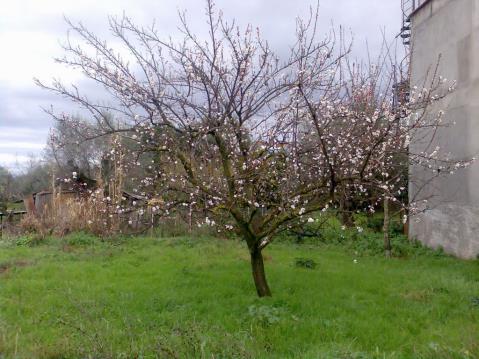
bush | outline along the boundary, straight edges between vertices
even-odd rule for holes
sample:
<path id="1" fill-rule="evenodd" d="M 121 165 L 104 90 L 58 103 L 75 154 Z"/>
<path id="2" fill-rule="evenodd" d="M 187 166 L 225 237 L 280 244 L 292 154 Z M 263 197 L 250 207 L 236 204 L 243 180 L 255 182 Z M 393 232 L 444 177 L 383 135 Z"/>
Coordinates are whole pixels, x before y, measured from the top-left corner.
<path id="1" fill-rule="evenodd" d="M 63 238 L 63 242 L 68 245 L 74 246 L 91 245 L 96 243 L 97 241 L 97 237 L 91 234 L 83 232 L 76 232 L 66 236 Z"/>
<path id="2" fill-rule="evenodd" d="M 44 240 L 51 235 L 53 231 L 52 224 L 47 221 L 39 219 L 39 218 L 33 215 L 28 214 L 22 218 L 19 224 L 20 233 L 24 234 L 24 238 L 29 238 L 29 244 L 35 244 L 40 242 Z"/>
<path id="3" fill-rule="evenodd" d="M 61 195 L 57 195 L 48 203 L 48 207 L 41 211 L 41 214 L 25 216 L 21 221 L 19 227 L 22 234 L 34 234 L 44 238 L 50 235 L 53 235 L 62 237 L 74 232 L 87 232 L 100 237 L 108 237 L 122 233 L 125 226 L 125 219 L 121 217 L 116 208 L 100 194 L 98 192 L 96 195 L 82 198 L 66 198 Z"/>
<path id="4" fill-rule="evenodd" d="M 19 246 L 25 246 L 32 247 L 40 244 L 44 242 L 46 238 L 47 237 L 40 237 L 39 235 L 35 234 L 25 235 L 27 236 L 18 237 L 14 238 L 12 242 L 9 242 L 14 245 Z"/>
<path id="5" fill-rule="evenodd" d="M 362 256 L 384 256 L 384 246 L 382 229 L 383 223 L 383 218 L 381 213 L 379 213 L 369 216 L 362 213 L 354 215 L 355 228 L 347 228 L 343 226 L 337 217 L 334 211 L 317 213 L 314 217 L 314 222 L 309 221 L 301 225 L 301 230 L 293 229 L 278 236 L 277 240 L 305 244 L 337 246 L 343 247 L 357 255 Z M 407 236 L 403 235 L 403 227 L 399 218 L 393 218 L 390 226 L 391 230 L 390 234 L 390 238 L 392 246 L 392 257 L 399 257 L 434 256 L 445 256 L 442 249 L 434 250 L 423 246 L 420 242 L 413 240 L 409 240 Z"/>
<path id="6" fill-rule="evenodd" d="M 295 266 L 301 268 L 311 269 L 315 269 L 317 265 L 317 264 L 313 259 L 305 258 L 296 258 L 295 261 Z"/>

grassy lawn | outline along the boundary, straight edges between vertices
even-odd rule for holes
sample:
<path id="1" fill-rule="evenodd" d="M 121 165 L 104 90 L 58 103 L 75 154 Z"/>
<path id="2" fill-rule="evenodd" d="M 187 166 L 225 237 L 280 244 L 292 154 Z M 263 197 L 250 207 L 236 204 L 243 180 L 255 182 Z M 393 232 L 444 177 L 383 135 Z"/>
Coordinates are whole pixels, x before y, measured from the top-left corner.
<path id="1" fill-rule="evenodd" d="M 479 261 L 466 262 L 442 256 L 419 256 L 415 258 L 389 260 L 376 256 L 359 256 L 338 246 L 275 244 L 266 250 L 266 270 L 273 293 L 273 298 L 257 299 L 252 282 L 247 251 L 241 242 L 210 239 L 160 239 L 138 238 L 116 243 L 104 243 L 84 235 L 76 235 L 63 240 L 53 240 L 35 247 L 4 244 L 0 249 L 0 358 L 313 358 L 479 358 Z M 317 268 L 308 269 L 295 266 L 296 258 L 314 259 Z"/>

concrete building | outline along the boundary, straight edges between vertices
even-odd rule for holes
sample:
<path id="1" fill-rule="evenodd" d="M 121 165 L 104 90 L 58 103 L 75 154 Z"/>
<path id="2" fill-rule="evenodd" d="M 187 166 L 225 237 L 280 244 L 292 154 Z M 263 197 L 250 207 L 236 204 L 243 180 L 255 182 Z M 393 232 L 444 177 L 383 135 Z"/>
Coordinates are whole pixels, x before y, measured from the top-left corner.
<path id="1" fill-rule="evenodd" d="M 410 46 L 411 58 L 410 85 L 422 88 L 427 81 L 426 76 L 432 72 L 438 63 L 438 74 L 446 78 L 457 81 L 457 89 L 439 102 L 438 106 L 445 111 L 447 119 L 457 122 L 454 126 L 442 131 L 436 138 L 437 143 L 444 150 L 451 153 L 455 159 L 470 159 L 478 156 L 479 150 L 479 0 L 402 0 L 405 14 L 402 35 L 405 43 Z M 479 163 L 456 174 L 435 181 L 429 185 L 423 196 L 428 199 L 427 210 L 410 222 L 410 236 L 419 240 L 431 247 L 443 247 L 445 251 L 464 258 L 476 258 L 479 254 Z M 417 191 L 417 184 L 410 183 L 410 197 Z M 411 169 L 412 175 L 417 176 L 416 169 Z"/>

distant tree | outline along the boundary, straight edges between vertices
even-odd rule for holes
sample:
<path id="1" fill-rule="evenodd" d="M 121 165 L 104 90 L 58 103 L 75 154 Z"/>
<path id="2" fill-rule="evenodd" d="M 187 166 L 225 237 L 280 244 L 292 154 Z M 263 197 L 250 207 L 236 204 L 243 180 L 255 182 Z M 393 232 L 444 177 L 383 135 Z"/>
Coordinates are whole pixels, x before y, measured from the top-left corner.
<path id="1" fill-rule="evenodd" d="M 50 189 L 52 184 L 52 168 L 51 163 L 45 162 L 41 160 L 32 160 L 25 165 L 23 169 L 16 173 L 14 177 L 14 188 L 12 192 L 14 197 L 17 199 L 22 199 L 26 195 Z"/>
<path id="2" fill-rule="evenodd" d="M 8 201 L 11 200 L 12 194 L 12 188 L 13 176 L 9 171 L 7 168 L 0 166 L 0 212 L 4 212 L 6 210 Z"/>
<path id="3" fill-rule="evenodd" d="M 95 128 L 95 124 L 87 124 L 81 120 L 80 116 L 76 116 L 70 121 L 55 121 L 54 126 L 51 130 L 49 139 L 45 153 L 45 156 L 48 161 L 55 163 L 58 169 L 58 176 L 71 176 L 71 172 L 77 172 L 89 178 L 95 178 L 101 165 L 102 158 L 109 149 L 109 140 L 103 137 L 99 138 L 92 135 L 98 133 L 103 134 L 103 130 Z M 78 126 L 79 122 L 85 126 Z M 85 137 L 88 133 L 91 137 Z"/>
<path id="4" fill-rule="evenodd" d="M 167 211 L 179 205 L 207 212 L 197 225 L 215 225 L 219 231 L 235 231 L 245 242 L 250 254 L 253 278 L 259 297 L 272 295 L 265 276 L 262 252 L 279 232 L 300 221 L 313 221 L 312 213 L 336 205 L 339 191 L 345 188 L 348 198 L 375 190 L 394 200 L 402 189 L 397 187 L 400 181 L 389 173 L 394 155 L 405 152 L 409 142 L 418 131 L 433 132 L 441 123 L 437 116 L 412 116 L 418 106 L 403 105 L 402 111 L 393 108 L 389 92 L 376 97 L 378 74 L 368 68 L 364 76 L 344 76 L 342 69 L 349 52 L 337 50 L 333 33 L 324 40 L 317 40 L 317 12 L 312 11 L 309 19 L 297 21 L 296 39 L 287 58 L 281 60 L 261 37 L 259 30 L 249 26 L 242 30 L 216 13 L 212 1 L 207 0 L 208 39 L 199 39 L 188 24 L 184 14 L 180 15 L 182 39 L 177 42 L 162 39 L 155 28 L 138 27 L 126 17 L 110 19 L 111 31 L 130 53 L 126 59 L 81 24 L 69 23 L 75 33 L 87 45 L 86 49 L 69 41 L 65 45 L 66 56 L 59 62 L 81 70 L 86 76 L 105 88 L 112 97 L 109 103 L 95 101 L 56 80 L 50 87 L 38 81 L 39 85 L 74 101 L 89 113 L 104 137 L 114 133 L 136 142 L 138 155 L 152 152 L 154 163 L 141 181 L 142 186 L 150 197 L 162 196 L 162 209 Z M 467 163 L 453 163 L 435 152 L 408 155 L 406 160 L 436 169 L 450 169 Z M 428 92 L 419 99 L 422 108 L 434 100 L 432 93 Z M 51 113 L 59 122 L 76 120 L 65 114 Z M 89 124 L 77 122 L 78 127 L 89 138 Z M 112 126 L 112 117 L 121 125 Z"/>
<path id="5" fill-rule="evenodd" d="M 116 120 L 107 112 L 100 123 L 95 121 L 91 122 L 78 115 L 71 118 L 57 118 L 51 130 L 45 153 L 45 161 L 54 164 L 54 171 L 58 180 L 71 179 L 73 172 L 78 183 L 82 184 L 86 183 L 88 188 L 92 188 L 96 186 L 104 186 L 106 195 L 108 195 L 108 186 L 115 175 L 116 166 L 121 166 L 123 162 L 128 162 L 129 166 L 123 166 L 122 170 L 123 182 L 122 180 L 123 190 L 132 190 L 138 186 L 139 179 L 143 178 L 151 163 L 151 156 L 137 157 L 137 142 L 128 136 L 120 136 L 116 131 L 126 125 Z"/>

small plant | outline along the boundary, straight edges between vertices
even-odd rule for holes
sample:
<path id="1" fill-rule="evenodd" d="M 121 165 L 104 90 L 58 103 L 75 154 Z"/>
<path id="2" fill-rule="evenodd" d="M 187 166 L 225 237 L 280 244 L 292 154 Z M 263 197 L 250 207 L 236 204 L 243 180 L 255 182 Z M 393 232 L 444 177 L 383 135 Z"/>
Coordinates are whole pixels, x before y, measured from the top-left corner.
<path id="1" fill-rule="evenodd" d="M 33 234 L 28 236 L 19 238 L 16 243 L 19 246 L 26 246 L 33 247 L 41 244 L 44 243 L 47 238 L 46 236 L 37 234 Z"/>
<path id="2" fill-rule="evenodd" d="M 83 232 L 74 232 L 74 233 L 67 235 L 64 239 L 65 244 L 71 245 L 73 246 L 77 245 L 79 246 L 86 245 L 90 245 L 94 244 L 97 240 L 97 239 L 98 238 L 91 234 Z"/>
<path id="3" fill-rule="evenodd" d="M 264 326 L 270 326 L 279 322 L 281 319 L 282 314 L 284 314 L 284 309 L 265 305 L 251 305 L 248 309 L 249 316 L 259 323 Z"/>
<path id="4" fill-rule="evenodd" d="M 317 264 L 313 259 L 305 258 L 296 258 L 295 261 L 295 266 L 301 268 L 311 269 L 315 269 L 317 265 Z"/>

